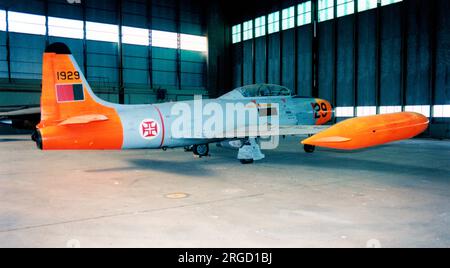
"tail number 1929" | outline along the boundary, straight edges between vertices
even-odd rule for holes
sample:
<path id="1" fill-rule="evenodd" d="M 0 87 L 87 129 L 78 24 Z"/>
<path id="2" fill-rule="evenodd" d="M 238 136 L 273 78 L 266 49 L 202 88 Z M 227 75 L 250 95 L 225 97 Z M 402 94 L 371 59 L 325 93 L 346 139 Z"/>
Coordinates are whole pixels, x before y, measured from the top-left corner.
<path id="1" fill-rule="evenodd" d="M 73 71 L 69 71 L 67 72 L 63 71 L 61 72 L 57 72 L 57 80 L 79 80 L 80 78 L 80 73 L 78 71 L 72 72 Z"/>

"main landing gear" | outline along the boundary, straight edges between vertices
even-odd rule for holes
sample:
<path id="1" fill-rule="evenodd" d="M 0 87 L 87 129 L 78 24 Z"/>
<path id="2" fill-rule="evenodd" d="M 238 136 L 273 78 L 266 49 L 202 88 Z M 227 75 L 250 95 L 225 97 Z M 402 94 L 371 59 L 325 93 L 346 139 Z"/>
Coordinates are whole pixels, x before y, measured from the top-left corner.
<path id="1" fill-rule="evenodd" d="M 256 139 L 254 138 L 250 138 L 246 140 L 245 139 L 244 143 L 240 149 L 239 148 L 237 159 L 243 164 L 250 164 L 254 162 L 255 161 L 261 160 L 265 158 L 265 155 L 261 153 L 260 147 Z"/>
<path id="2" fill-rule="evenodd" d="M 200 145 L 194 145 L 192 148 L 193 154 L 200 157 L 204 157 L 209 155 L 209 145 L 207 144 L 202 144 Z"/>

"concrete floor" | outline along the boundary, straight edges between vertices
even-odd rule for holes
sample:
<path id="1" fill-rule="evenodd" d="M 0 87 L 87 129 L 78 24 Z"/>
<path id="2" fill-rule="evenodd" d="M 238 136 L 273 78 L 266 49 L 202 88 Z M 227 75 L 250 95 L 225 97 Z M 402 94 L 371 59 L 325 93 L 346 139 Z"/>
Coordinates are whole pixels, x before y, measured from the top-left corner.
<path id="1" fill-rule="evenodd" d="M 37 150 L 27 136 L 0 136 L 0 247 L 257 247 L 366 247 L 366 245 L 388 247 L 450 247 L 450 141 L 411 140 L 357 152 L 342 152 L 320 149 L 313 154 L 305 154 L 295 138 L 287 138 L 277 151 L 266 151 L 266 159 L 253 165 L 241 165 L 235 158 L 236 152 L 212 146 L 210 158 L 197 159 L 182 150 L 156 151 L 145 150 L 114 152 L 44 152 Z"/>

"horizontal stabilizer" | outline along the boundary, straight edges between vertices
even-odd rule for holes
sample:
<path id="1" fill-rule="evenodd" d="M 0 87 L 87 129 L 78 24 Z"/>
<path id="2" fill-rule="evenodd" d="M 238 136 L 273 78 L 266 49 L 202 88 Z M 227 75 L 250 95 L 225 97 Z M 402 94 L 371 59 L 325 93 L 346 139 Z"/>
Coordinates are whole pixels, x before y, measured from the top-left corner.
<path id="1" fill-rule="evenodd" d="M 59 125 L 61 126 L 66 125 L 85 124 L 93 122 L 105 121 L 108 120 L 108 117 L 104 115 L 98 114 L 92 114 L 88 115 L 83 115 L 79 116 L 71 117 L 65 120 L 58 124 Z"/>

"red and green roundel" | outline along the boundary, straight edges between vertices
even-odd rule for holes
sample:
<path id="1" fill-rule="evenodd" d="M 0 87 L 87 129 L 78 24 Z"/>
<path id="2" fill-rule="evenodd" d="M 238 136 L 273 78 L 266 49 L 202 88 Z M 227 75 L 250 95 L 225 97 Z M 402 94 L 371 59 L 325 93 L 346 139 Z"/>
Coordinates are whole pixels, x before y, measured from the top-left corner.
<path id="1" fill-rule="evenodd" d="M 56 85 L 57 97 L 57 101 L 60 102 L 68 102 L 79 101 L 83 101 L 84 99 L 83 85 L 81 84 L 64 84 L 62 85 Z"/>

